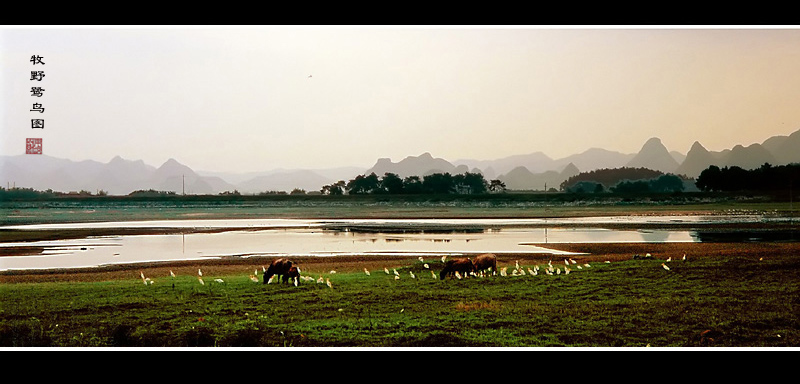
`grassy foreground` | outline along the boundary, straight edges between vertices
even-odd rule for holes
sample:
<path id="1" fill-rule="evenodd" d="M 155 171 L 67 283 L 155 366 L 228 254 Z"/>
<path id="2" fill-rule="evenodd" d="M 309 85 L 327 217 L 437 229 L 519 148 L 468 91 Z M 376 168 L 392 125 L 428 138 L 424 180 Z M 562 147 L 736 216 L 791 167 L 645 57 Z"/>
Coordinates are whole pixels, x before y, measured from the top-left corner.
<path id="1" fill-rule="evenodd" d="M 203 286 L 199 283 L 196 265 L 124 271 L 122 278 L 93 281 L 20 282 L 0 284 L 0 347 L 515 347 L 800 347 L 800 265 L 795 246 L 731 251 L 723 257 L 694 257 L 666 262 L 667 253 L 656 253 L 652 259 L 634 259 L 625 255 L 628 245 L 615 259 L 607 255 L 577 256 L 569 274 L 564 273 L 564 258 L 552 258 L 552 265 L 562 271 L 552 276 L 543 273 L 549 259 L 502 259 L 500 267 L 506 267 L 508 276 L 438 280 L 431 275 L 442 267 L 439 258 L 390 260 L 383 263 L 353 264 L 332 274 L 328 264 L 300 264 L 304 274 L 316 281 L 301 281 L 299 286 L 254 283 L 249 277 L 259 265 L 235 265 L 224 269 L 203 265 Z M 512 275 L 518 260 L 526 275 Z M 144 285 L 140 272 L 156 282 Z M 537 264 L 540 268 L 537 276 L 527 273 Z M 173 279 L 167 272 L 171 269 L 177 273 Z"/>

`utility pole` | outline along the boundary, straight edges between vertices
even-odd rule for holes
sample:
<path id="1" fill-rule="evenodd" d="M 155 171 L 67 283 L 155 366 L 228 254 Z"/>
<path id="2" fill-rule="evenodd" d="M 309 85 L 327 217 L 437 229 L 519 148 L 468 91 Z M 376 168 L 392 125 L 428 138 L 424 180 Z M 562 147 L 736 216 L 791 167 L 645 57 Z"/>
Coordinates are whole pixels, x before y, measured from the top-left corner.
<path id="1" fill-rule="evenodd" d="M 185 175 L 186 174 L 182 175 L 182 195 L 186 196 L 185 195 Z"/>

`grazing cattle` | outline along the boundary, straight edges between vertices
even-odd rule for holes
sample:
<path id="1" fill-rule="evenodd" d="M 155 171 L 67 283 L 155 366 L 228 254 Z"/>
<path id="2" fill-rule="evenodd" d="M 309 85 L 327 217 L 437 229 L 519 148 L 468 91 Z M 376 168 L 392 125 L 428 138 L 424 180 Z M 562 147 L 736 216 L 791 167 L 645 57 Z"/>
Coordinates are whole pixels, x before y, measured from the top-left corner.
<path id="1" fill-rule="evenodd" d="M 467 277 L 471 273 L 475 271 L 475 266 L 469 258 L 459 258 L 455 259 L 447 260 L 444 267 L 440 273 L 440 279 L 444 280 L 447 276 L 451 275 L 455 275 L 456 272 L 460 273 L 462 276 Z"/>
<path id="2" fill-rule="evenodd" d="M 476 257 L 473 263 L 475 267 L 475 272 L 478 273 L 488 270 L 490 275 L 497 273 L 497 258 L 495 254 L 487 253 L 489 254 L 482 254 Z"/>
<path id="3" fill-rule="evenodd" d="M 279 281 L 283 280 L 284 281 L 288 279 L 288 274 L 291 268 L 293 263 L 286 259 L 280 258 L 273 261 L 270 265 L 266 271 L 263 276 L 263 284 L 268 284 L 272 278 L 272 277 L 278 275 Z"/>
<path id="4" fill-rule="evenodd" d="M 292 266 L 288 271 L 286 275 L 285 274 L 286 279 L 283 281 L 292 283 L 296 286 L 298 285 L 298 281 L 300 276 L 300 269 L 295 266 Z"/>

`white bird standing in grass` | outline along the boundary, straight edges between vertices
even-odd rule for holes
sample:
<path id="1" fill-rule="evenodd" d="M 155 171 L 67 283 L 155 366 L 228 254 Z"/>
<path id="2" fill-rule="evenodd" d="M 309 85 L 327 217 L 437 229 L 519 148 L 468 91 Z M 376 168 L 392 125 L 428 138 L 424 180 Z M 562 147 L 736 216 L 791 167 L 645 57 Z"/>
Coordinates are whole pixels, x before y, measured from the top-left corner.
<path id="1" fill-rule="evenodd" d="M 412 279 L 415 279 L 416 277 L 411 270 L 410 272 L 409 270 L 410 275 Z"/>
<path id="2" fill-rule="evenodd" d="M 364 271 L 367 276 L 370 276 L 370 272 L 366 269 L 368 268 L 364 268 Z"/>
<path id="3" fill-rule="evenodd" d="M 400 280 L 400 276 L 399 275 L 395 275 L 394 278 L 396 280 Z"/>
<path id="4" fill-rule="evenodd" d="M 198 276 L 202 276 L 203 275 L 201 269 L 198 269 Z"/>
<path id="5" fill-rule="evenodd" d="M 423 257 L 419 256 L 418 259 L 420 262 L 424 262 L 424 261 Z"/>
<path id="6" fill-rule="evenodd" d="M 672 262 L 671 257 L 667 257 L 669 258 L 665 261 L 667 262 L 671 262 L 671 260 Z"/>
<path id="7" fill-rule="evenodd" d="M 686 259 L 686 254 L 684 254 L 682 260 L 685 261 Z"/>
<path id="8" fill-rule="evenodd" d="M 250 275 L 249 277 L 251 281 L 255 282 L 256 283 L 260 282 L 259 281 L 258 277 L 255 275 Z"/>
<path id="9" fill-rule="evenodd" d="M 669 271 L 671 269 L 664 263 L 661 264 L 661 265 L 664 269 Z"/>
<path id="10" fill-rule="evenodd" d="M 437 279 L 437 277 L 435 273 L 433 273 L 435 272 L 431 270 L 430 272 L 431 272 L 433 278 L 436 279 Z"/>
<path id="11" fill-rule="evenodd" d="M 325 282 L 322 276 L 321 276 L 317 279 L 317 283 L 321 284 Z"/>
<path id="12" fill-rule="evenodd" d="M 445 263 L 446 261 L 446 257 L 448 256 L 444 255 L 443 255 L 441 259 L 442 263 Z"/>
<path id="13" fill-rule="evenodd" d="M 388 268 L 385 267 L 384 270 L 387 275 L 391 274 L 390 273 L 388 269 Z"/>
<path id="14" fill-rule="evenodd" d="M 203 281 L 202 277 L 198 276 L 198 280 L 201 285 L 204 285 L 204 281 Z"/>
<path id="15" fill-rule="evenodd" d="M 459 272 L 457 271 L 456 270 L 455 275 L 459 280 L 462 278 Z"/>
<path id="16" fill-rule="evenodd" d="M 566 258 L 564 261 L 565 265 L 569 266 L 568 265 L 570 264 L 568 260 Z"/>
<path id="17" fill-rule="evenodd" d="M 397 270 L 395 269 L 393 269 L 393 271 L 394 275 L 399 276 L 399 274 Z"/>
<path id="18" fill-rule="evenodd" d="M 176 276 L 172 270 L 169 271 L 171 277 L 174 277 L 172 278 L 176 277 Z"/>
<path id="19" fill-rule="evenodd" d="M 224 280 L 218 278 L 214 280 L 215 282 L 220 283 L 224 283 Z"/>
<path id="20" fill-rule="evenodd" d="M 429 269 L 429 266 L 426 262 L 424 265 L 424 268 Z"/>
<path id="21" fill-rule="evenodd" d="M 332 289 L 332 283 L 331 283 L 329 278 L 327 278 L 326 281 L 326 285 L 330 288 Z"/>

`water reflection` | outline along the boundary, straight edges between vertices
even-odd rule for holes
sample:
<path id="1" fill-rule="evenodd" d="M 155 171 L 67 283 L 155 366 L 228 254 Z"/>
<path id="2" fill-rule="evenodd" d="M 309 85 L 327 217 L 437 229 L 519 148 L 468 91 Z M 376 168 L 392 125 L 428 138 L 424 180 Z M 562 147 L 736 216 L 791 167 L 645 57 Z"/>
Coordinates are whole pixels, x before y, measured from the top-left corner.
<path id="1" fill-rule="evenodd" d="M 653 230 L 626 230 L 589 227 L 547 227 L 539 225 L 541 220 L 466 220 L 324 220 L 201 220 L 119 223 L 122 227 L 153 228 L 167 227 L 180 228 L 219 228 L 227 230 L 213 233 L 189 233 L 92 237 L 77 239 L 16 243 L 0 243 L 0 255 L 18 254 L 22 247 L 43 249 L 41 253 L 17 256 L 0 256 L 0 270 L 89 267 L 110 264 L 184 260 L 209 258 L 299 255 L 311 256 L 362 255 L 453 255 L 484 252 L 505 253 L 562 253 L 547 248 L 547 244 L 560 243 L 770 241 L 797 241 L 800 237 L 793 231 L 727 231 L 663 229 Z M 35 226 L 40 229 L 81 228 L 110 228 L 111 223 L 89 223 L 85 224 L 58 224 Z M 671 222 L 698 222 L 703 220 L 695 217 L 680 218 L 670 217 Z M 633 221 L 635 218 L 605 218 L 608 222 Z M 661 221 L 667 218 L 648 217 L 635 220 Z M 600 222 L 602 218 L 585 218 L 586 222 Z M 523 226 L 525 221 L 538 221 L 537 225 Z M 582 219 L 562 219 L 574 224 Z"/>

